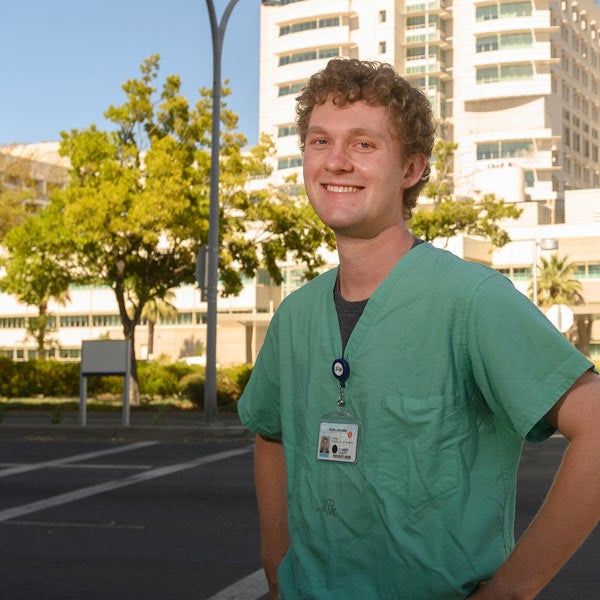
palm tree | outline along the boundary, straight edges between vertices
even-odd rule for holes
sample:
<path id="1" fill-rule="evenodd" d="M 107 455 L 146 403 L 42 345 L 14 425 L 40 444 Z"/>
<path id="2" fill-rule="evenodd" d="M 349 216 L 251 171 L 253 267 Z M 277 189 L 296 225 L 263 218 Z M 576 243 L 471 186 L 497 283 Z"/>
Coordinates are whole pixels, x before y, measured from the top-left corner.
<path id="1" fill-rule="evenodd" d="M 167 291 L 163 298 L 152 298 L 145 304 L 141 314 L 141 320 L 146 319 L 148 324 L 148 351 L 147 349 L 149 359 L 154 354 L 154 335 L 155 325 L 159 318 L 167 318 L 171 319 L 176 317 L 177 313 L 177 308 L 171 303 L 175 299 L 175 295 L 172 291 Z"/>
<path id="2" fill-rule="evenodd" d="M 573 263 L 568 262 L 568 256 L 560 257 L 555 253 L 548 258 L 540 257 L 540 264 L 538 267 L 539 272 L 537 284 L 538 292 L 538 305 L 543 308 L 558 304 L 573 305 L 583 303 L 583 298 L 580 292 L 582 287 L 581 282 L 574 278 L 574 273 L 577 266 Z M 532 297 L 533 287 L 533 283 L 529 290 L 531 298 Z"/>

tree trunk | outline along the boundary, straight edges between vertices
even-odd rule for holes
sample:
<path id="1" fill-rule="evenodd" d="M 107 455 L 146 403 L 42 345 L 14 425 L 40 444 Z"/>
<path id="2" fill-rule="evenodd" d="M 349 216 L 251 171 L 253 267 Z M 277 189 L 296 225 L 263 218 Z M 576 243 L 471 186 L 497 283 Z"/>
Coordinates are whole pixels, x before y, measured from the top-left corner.
<path id="1" fill-rule="evenodd" d="M 147 346 L 148 358 L 151 358 L 154 352 L 154 341 L 155 321 L 152 319 L 148 319 L 148 331 Z"/>
<path id="2" fill-rule="evenodd" d="M 35 336 L 37 348 L 37 358 L 40 359 L 44 358 L 45 341 L 47 324 L 47 302 L 43 302 L 38 305 L 38 314 L 37 325 L 35 333 Z"/>
<path id="3" fill-rule="evenodd" d="M 576 347 L 580 352 L 586 356 L 590 357 L 590 347 L 592 328 L 594 320 L 593 315 L 576 315 L 577 339 Z"/>
<path id="4" fill-rule="evenodd" d="M 123 331 L 125 340 L 130 340 L 131 344 L 131 370 L 130 405 L 135 405 L 139 404 L 139 387 L 136 356 L 135 349 L 135 327 L 139 323 L 141 310 L 137 307 L 132 318 L 128 313 L 122 286 L 118 282 L 114 289 L 119 309 L 120 316 L 123 326 Z"/>

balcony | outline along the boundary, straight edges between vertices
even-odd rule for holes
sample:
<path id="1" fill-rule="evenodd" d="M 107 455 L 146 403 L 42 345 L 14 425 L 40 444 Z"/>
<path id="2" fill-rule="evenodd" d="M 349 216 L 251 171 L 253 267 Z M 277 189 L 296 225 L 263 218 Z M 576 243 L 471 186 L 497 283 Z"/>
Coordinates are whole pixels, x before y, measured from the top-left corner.
<path id="1" fill-rule="evenodd" d="M 273 53 L 280 55 L 295 52 L 325 44 L 330 45 L 345 45 L 349 43 L 350 37 L 350 27 L 347 25 L 341 25 L 336 27 L 330 27 L 303 31 L 280 36 L 273 41 Z"/>
<path id="2" fill-rule="evenodd" d="M 406 47 L 422 45 L 426 43 L 430 45 L 435 45 L 441 48 L 446 48 L 450 46 L 446 38 L 446 34 L 437 29 L 423 27 L 407 30 L 404 36 L 404 41 L 403 45 Z"/>

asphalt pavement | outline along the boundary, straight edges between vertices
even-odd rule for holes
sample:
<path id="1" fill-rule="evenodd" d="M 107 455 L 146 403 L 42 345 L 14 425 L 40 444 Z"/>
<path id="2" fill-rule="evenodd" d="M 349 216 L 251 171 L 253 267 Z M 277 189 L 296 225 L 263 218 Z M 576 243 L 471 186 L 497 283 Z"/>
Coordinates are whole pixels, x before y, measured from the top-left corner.
<path id="1" fill-rule="evenodd" d="M 160 415 L 132 412 L 129 427 L 122 427 L 119 413 L 89 413 L 87 426 L 78 425 L 76 412 L 61 415 L 61 422 L 53 425 L 51 412 L 7 412 L 0 426 L 0 460 L 5 476 L 0 479 L 0 513 L 5 517 L 0 529 L 0 565 L 11 566 L 10 580 L 17 595 L 0 595 L 9 599 L 121 598 L 222 600 L 248 598 L 239 593 L 259 586 L 252 599 L 263 599 L 264 580 L 260 571 L 258 547 L 259 534 L 253 484 L 251 447 L 254 436 L 242 426 L 236 414 L 224 413 L 208 423 L 200 413 L 167 413 Z M 566 446 L 564 438 L 556 436 L 541 445 L 525 445 L 518 476 L 516 538 L 523 532 L 542 502 Z M 595 600 L 600 597 L 600 527 L 590 537 L 537 600 Z M 110 458 L 100 460 L 87 457 L 90 452 L 106 453 Z"/>

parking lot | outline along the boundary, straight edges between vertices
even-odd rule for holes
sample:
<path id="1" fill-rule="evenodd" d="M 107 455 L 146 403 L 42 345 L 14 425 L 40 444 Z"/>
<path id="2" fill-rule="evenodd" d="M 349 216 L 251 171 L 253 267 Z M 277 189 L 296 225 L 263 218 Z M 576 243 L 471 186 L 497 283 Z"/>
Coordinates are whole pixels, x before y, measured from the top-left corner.
<path id="1" fill-rule="evenodd" d="M 169 444 L 147 441 L 129 443 L 48 441 L 1 441 L 0 446 L 0 561 L 2 572 L 2 597 L 9 599 L 138 599 L 209 599 L 242 580 L 247 599 L 261 597 L 267 589 L 261 574 L 245 579 L 259 571 L 257 517 L 253 489 L 251 447 L 246 443 Z"/>
<path id="2" fill-rule="evenodd" d="M 0 560 L 2 575 L 2 597 L 10 600 L 55 599 L 127 599 L 264 600 L 267 588 L 259 564 L 259 531 L 253 485 L 252 446 L 246 441 L 176 443 L 152 440 L 98 441 L 35 439 L 0 439 Z M 520 475 L 517 531 L 521 531 L 539 505 L 565 442 L 555 437 L 544 445 L 525 448 Z M 543 595 L 542 600 L 591 599 L 599 596 L 600 580 L 597 558 L 600 554 L 600 536 L 597 531 Z"/>

